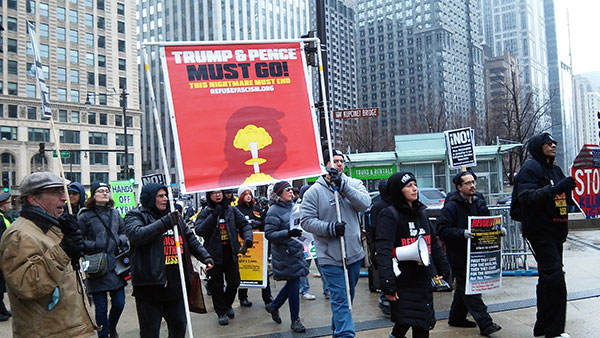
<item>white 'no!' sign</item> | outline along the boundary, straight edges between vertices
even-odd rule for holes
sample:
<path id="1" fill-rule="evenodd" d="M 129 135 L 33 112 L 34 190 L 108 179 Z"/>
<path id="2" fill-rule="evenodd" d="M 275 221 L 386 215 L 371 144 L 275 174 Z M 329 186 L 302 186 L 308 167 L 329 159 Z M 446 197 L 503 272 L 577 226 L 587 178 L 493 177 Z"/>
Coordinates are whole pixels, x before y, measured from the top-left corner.
<path id="1" fill-rule="evenodd" d="M 446 142 L 446 146 L 449 162 L 449 167 L 453 169 L 459 168 L 463 166 L 468 167 L 474 167 L 477 165 L 475 153 L 475 143 L 474 132 L 471 127 L 464 128 L 446 131 L 444 133 Z"/>

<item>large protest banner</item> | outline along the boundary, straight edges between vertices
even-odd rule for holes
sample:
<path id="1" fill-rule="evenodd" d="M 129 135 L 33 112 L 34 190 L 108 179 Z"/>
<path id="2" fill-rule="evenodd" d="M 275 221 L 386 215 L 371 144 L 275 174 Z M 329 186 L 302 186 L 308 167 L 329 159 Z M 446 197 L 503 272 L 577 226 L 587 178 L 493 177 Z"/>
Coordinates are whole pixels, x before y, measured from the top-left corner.
<path id="1" fill-rule="evenodd" d="M 177 160 L 182 193 L 188 193 L 240 186 L 265 184 L 283 179 L 289 180 L 319 175 L 325 173 L 320 164 L 322 160 L 318 138 L 316 118 L 311 109 L 313 100 L 308 87 L 306 66 L 302 44 L 297 42 L 246 43 L 187 45 L 169 45 L 161 47 L 161 55 L 166 87 L 170 105 Z"/>
<path id="2" fill-rule="evenodd" d="M 490 291 L 501 287 L 501 237 L 502 215 L 496 216 L 470 216 L 468 219 L 468 229 L 472 232 L 475 237 L 468 240 L 467 261 L 467 276 L 465 294 L 476 294 Z"/>
<path id="3" fill-rule="evenodd" d="M 116 181 L 110 182 L 111 188 L 112 197 L 114 201 L 114 208 L 118 211 L 123 219 L 128 212 L 136 207 L 136 204 L 134 190 L 131 182 L 127 180 L 128 181 Z"/>
<path id="4" fill-rule="evenodd" d="M 238 254 L 238 259 L 240 275 L 240 288 L 246 288 L 250 287 L 259 288 L 265 288 L 267 285 L 267 254 L 268 243 L 263 232 L 253 232 L 253 248 L 248 248 L 245 255 Z"/>

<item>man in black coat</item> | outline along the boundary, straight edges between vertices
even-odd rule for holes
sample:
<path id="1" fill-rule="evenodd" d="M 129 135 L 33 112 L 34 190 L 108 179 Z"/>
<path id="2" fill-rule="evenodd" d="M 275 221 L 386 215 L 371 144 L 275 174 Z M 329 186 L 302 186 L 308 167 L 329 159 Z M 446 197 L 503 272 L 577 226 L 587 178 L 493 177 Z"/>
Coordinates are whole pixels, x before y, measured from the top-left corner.
<path id="1" fill-rule="evenodd" d="M 238 253 L 245 254 L 245 249 L 253 247 L 253 238 L 252 227 L 246 218 L 237 208 L 230 206 L 230 202 L 220 190 L 207 192 L 208 205 L 199 214 L 195 222 L 195 233 L 203 238 L 205 246 L 215 261 L 215 266 L 209 273 L 208 289 L 211 293 L 214 309 L 218 316 L 219 325 L 228 325 L 230 319 L 235 318 L 235 313 L 232 307 L 240 281 L 240 277 L 238 261 Z M 240 235 L 245 242 L 242 248 L 238 239 Z M 225 281 L 227 286 L 224 291 Z"/>
<path id="2" fill-rule="evenodd" d="M 480 294 L 470 295 L 465 295 L 466 280 L 467 246 L 467 239 L 475 236 L 467 229 L 469 216 L 489 216 L 490 214 L 485 201 L 480 194 L 476 195 L 476 175 L 470 171 L 462 171 L 452 178 L 458 192 L 449 194 L 440 215 L 437 220 L 437 232 L 439 237 L 446 245 L 446 254 L 452 269 L 453 276 L 456 281 L 456 286 L 449 316 L 448 325 L 458 327 L 479 327 L 481 335 L 488 336 L 502 328 L 494 322 L 489 314 Z M 467 319 L 467 312 L 472 315 L 476 323 Z"/>
<path id="3" fill-rule="evenodd" d="M 140 197 L 141 206 L 129 212 L 125 218 L 126 234 L 130 242 L 130 255 L 132 282 L 141 337 L 159 337 L 161 318 L 165 319 L 168 327 L 169 337 L 185 337 L 187 323 L 186 318 L 178 262 L 173 225 L 177 223 L 180 237 L 186 282 L 189 286 L 192 269 L 190 254 L 207 265 L 207 270 L 211 269 L 214 263 L 209 253 L 205 250 L 192 231 L 182 220 L 178 211 L 169 212 L 167 190 L 166 186 L 156 183 L 150 183 L 143 186 Z"/>
<path id="4" fill-rule="evenodd" d="M 522 227 L 524 236 L 529 242 L 538 265 L 539 277 L 537 288 L 537 319 L 533 329 L 534 336 L 543 336 L 550 337 L 561 336 L 565 337 L 569 335 L 563 335 L 566 318 L 566 300 L 567 292 L 563 271 L 562 250 L 568 231 L 568 219 L 567 204 L 573 204 L 571 197 L 571 192 L 575 187 L 575 180 L 571 177 L 565 177 L 560 167 L 554 165 L 556 150 L 556 142 L 549 133 L 542 133 L 529 138 L 528 149 L 532 157 L 523 165 L 516 178 L 516 187 L 518 191 L 518 202 L 521 207 Z"/>

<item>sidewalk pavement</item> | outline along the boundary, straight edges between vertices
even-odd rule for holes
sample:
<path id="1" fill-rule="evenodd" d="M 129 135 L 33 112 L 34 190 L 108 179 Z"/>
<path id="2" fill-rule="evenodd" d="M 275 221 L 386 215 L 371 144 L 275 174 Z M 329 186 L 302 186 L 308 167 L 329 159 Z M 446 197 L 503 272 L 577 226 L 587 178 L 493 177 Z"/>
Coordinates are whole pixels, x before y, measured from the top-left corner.
<path id="1" fill-rule="evenodd" d="M 194 337 L 308 337 L 331 336 L 330 324 L 331 316 L 329 301 L 322 296 L 321 280 L 310 275 L 309 278 L 312 293 L 316 294 L 318 299 L 310 301 L 301 298 L 300 316 L 308 329 L 305 334 L 291 334 L 289 311 L 286 303 L 280 310 L 283 324 L 275 324 L 264 309 L 258 289 L 249 289 L 249 299 L 255 304 L 250 308 L 241 308 L 237 299 L 234 305 L 236 316 L 227 327 L 218 325 L 216 316 L 212 308 L 212 302 L 205 292 L 209 314 L 191 314 Z M 600 337 L 600 322 L 596 314 L 600 305 L 600 241 L 600 230 L 573 230 L 564 246 L 564 256 L 567 285 L 569 296 L 566 330 L 573 337 Z M 504 328 L 494 337 L 532 337 L 532 330 L 535 319 L 535 287 L 538 277 L 502 277 L 502 289 L 484 294 L 483 298 L 494 320 Z M 361 278 L 357 286 L 353 314 L 358 337 L 386 337 L 391 330 L 392 324 L 381 312 L 378 306 L 378 294 L 369 292 L 367 278 Z M 438 321 L 435 328 L 431 331 L 431 337 L 480 337 L 478 329 L 449 328 L 446 321 L 453 293 L 434 293 L 434 300 Z M 131 295 L 132 289 L 130 285 L 126 288 L 126 306 L 118 326 L 119 337 L 126 338 L 139 337 L 138 325 L 134 299 Z M 0 337 L 12 337 L 10 321 L 0 323 Z M 280 281 L 272 281 L 272 290 L 274 297 L 284 284 Z M 167 337 L 166 323 L 162 322 L 161 337 Z M 535 267 L 535 262 L 532 257 L 528 261 L 531 267 Z M 311 272 L 316 272 L 316 268 L 313 264 Z"/>

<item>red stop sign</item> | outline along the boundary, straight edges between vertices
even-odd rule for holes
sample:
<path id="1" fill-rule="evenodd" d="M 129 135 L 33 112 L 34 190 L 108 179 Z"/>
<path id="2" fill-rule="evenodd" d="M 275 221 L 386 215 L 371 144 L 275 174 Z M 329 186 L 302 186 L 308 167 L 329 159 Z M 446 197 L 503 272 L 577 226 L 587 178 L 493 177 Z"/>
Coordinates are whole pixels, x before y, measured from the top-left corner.
<path id="1" fill-rule="evenodd" d="M 587 218 L 595 218 L 600 217 L 600 168 L 599 164 L 600 146 L 596 145 L 584 145 L 577 157 L 575 159 L 571 171 L 571 175 L 575 180 L 576 186 L 572 193 L 575 202 L 585 214 Z"/>

